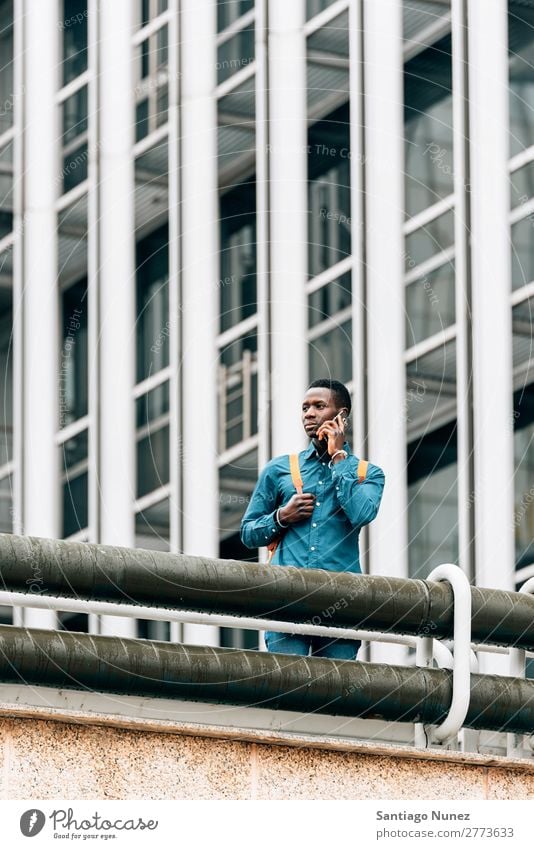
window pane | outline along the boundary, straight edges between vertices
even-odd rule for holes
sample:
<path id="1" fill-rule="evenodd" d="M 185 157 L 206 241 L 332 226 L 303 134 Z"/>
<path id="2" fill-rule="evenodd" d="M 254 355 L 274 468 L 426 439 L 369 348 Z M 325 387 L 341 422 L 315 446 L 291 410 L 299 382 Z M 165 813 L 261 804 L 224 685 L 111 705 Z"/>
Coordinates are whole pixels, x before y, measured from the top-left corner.
<path id="1" fill-rule="evenodd" d="M 7 463 L 12 457 L 13 431 L 13 332 L 12 299 L 11 290 L 0 288 L 0 465 Z"/>
<path id="2" fill-rule="evenodd" d="M 252 26 L 241 30 L 218 47 L 217 54 L 217 76 L 218 84 L 229 78 L 238 71 L 247 66 L 255 60 L 255 29 L 253 25 Z"/>
<path id="3" fill-rule="evenodd" d="M 306 16 L 308 20 L 331 5 L 336 0 L 307 0 L 306 7 Z"/>
<path id="4" fill-rule="evenodd" d="M 242 175 L 254 172 L 256 152 L 255 147 L 255 76 L 239 84 L 231 93 L 219 99 L 218 104 L 218 157 L 219 179 L 221 187 L 225 190 L 231 186 L 242 183 Z"/>
<path id="5" fill-rule="evenodd" d="M 337 379 L 344 383 L 350 382 L 352 378 L 352 324 L 350 320 L 342 325 L 333 329 L 309 342 L 309 380 L 312 381 L 321 378 Z"/>
<path id="6" fill-rule="evenodd" d="M 534 382 L 527 383 L 529 376 L 528 371 L 520 370 L 518 376 L 520 381 L 519 386 L 514 395 L 514 464 L 515 471 L 514 480 L 514 520 L 516 568 L 521 569 L 534 563 Z M 532 323 L 530 323 L 530 346 L 532 346 Z M 516 332 L 516 321 L 514 317 L 514 337 Z M 524 331 L 526 334 L 527 328 L 525 323 Z M 532 373 L 529 378 L 532 382 Z M 526 363 L 527 368 L 530 363 Z"/>
<path id="7" fill-rule="evenodd" d="M 428 353 L 407 365 L 407 393 L 402 414 L 406 419 L 409 438 L 413 439 L 429 430 L 438 428 L 456 415 L 456 341 L 454 340 L 432 350 Z"/>
<path id="8" fill-rule="evenodd" d="M 258 424 L 257 369 L 257 335 L 254 331 L 225 347 L 220 353 L 219 380 L 219 448 L 221 452 L 256 433 Z"/>
<path id="9" fill-rule="evenodd" d="M 448 35 L 407 62 L 404 69 L 405 127 L 406 212 L 408 216 L 412 216 L 453 192 L 453 129 L 452 106 L 452 56 L 451 37 Z"/>
<path id="10" fill-rule="evenodd" d="M 220 274 L 218 284 L 220 295 L 220 326 L 221 332 L 233 326 L 256 312 L 256 238 L 255 183 L 251 181 L 222 196 L 220 205 L 221 227 Z"/>
<path id="11" fill-rule="evenodd" d="M 324 118 L 349 100 L 349 22 L 348 13 L 346 11 L 311 34 L 307 40 L 307 94 L 308 118 L 317 120 Z"/>
<path id="12" fill-rule="evenodd" d="M 12 475 L 9 475 L 0 481 L 0 533 L 13 533 L 13 509 L 12 505 L 13 491 Z"/>
<path id="13" fill-rule="evenodd" d="M 258 452 L 254 450 L 238 458 L 231 463 L 221 467 L 219 474 L 219 517 L 220 535 L 219 557 L 226 559 L 234 559 L 244 561 L 257 561 L 257 551 L 250 550 L 243 545 L 240 538 L 240 524 L 247 507 L 258 476 Z M 228 647 L 258 649 L 258 632 L 231 628 L 220 628 L 221 645 Z"/>
<path id="14" fill-rule="evenodd" d="M 522 302 L 513 308 L 512 313 L 513 348 L 513 361 L 514 389 L 521 389 L 534 380 L 534 297 Z M 514 419 L 519 416 L 519 411 L 515 408 Z"/>
<path id="15" fill-rule="evenodd" d="M 326 285 L 309 295 L 308 300 L 308 322 L 310 328 L 335 315 L 351 305 L 351 274 L 348 272 L 338 279 Z"/>
<path id="16" fill-rule="evenodd" d="M 9 142 L 0 151 L 0 240 L 12 231 L 13 227 L 13 142 Z"/>
<path id="17" fill-rule="evenodd" d="M 69 439 L 62 443 L 61 449 L 62 455 L 62 464 L 65 473 L 67 473 L 88 458 L 88 429 L 84 431 Z"/>
<path id="18" fill-rule="evenodd" d="M 410 284 L 406 288 L 406 347 L 409 347 L 455 323 L 455 286 L 454 263 L 448 263 Z"/>
<path id="19" fill-rule="evenodd" d="M 533 144 L 534 136 L 534 8 L 523 0 L 509 0 L 508 9 L 510 68 L 509 88 L 510 124 L 510 155 L 514 155 Z"/>
<path id="20" fill-rule="evenodd" d="M 13 125 L 14 89 L 14 41 L 13 18 L 13 0 L 3 0 L 0 4 L 0 122 L 0 135 Z"/>
<path id="21" fill-rule="evenodd" d="M 87 131 L 88 123 L 88 87 L 84 86 L 64 101 L 63 106 L 63 144 L 65 145 Z"/>
<path id="22" fill-rule="evenodd" d="M 153 550 L 170 551 L 170 522 L 169 499 L 166 499 L 136 514 L 136 537 L 135 541 L 136 547 Z"/>
<path id="23" fill-rule="evenodd" d="M 87 21 L 88 13 L 86 0 L 63 0 L 63 14 L 60 26 L 63 36 L 63 86 L 87 69 L 87 60 L 88 32 Z"/>
<path id="24" fill-rule="evenodd" d="M 436 218 L 406 237 L 405 243 L 406 247 L 404 259 L 406 272 L 454 244 L 454 210 L 449 211 Z"/>
<path id="25" fill-rule="evenodd" d="M 254 0 L 217 0 L 218 30 L 220 32 L 231 24 L 244 14 L 254 7 Z"/>
<path id="26" fill-rule="evenodd" d="M 534 244 L 533 240 L 534 232 L 534 212 L 530 215 L 513 225 L 511 229 L 512 241 L 512 286 L 514 290 L 529 283 L 534 280 Z"/>
<path id="27" fill-rule="evenodd" d="M 166 415 L 169 411 L 169 383 L 168 381 L 144 395 L 136 401 L 136 421 L 137 427 L 143 427 L 162 416 Z"/>
<path id="28" fill-rule="evenodd" d="M 67 537 L 87 527 L 88 523 L 88 472 L 83 473 L 71 479 L 67 479 L 63 485 L 63 527 L 62 536 Z"/>
<path id="29" fill-rule="evenodd" d="M 76 283 L 61 294 L 62 327 L 62 338 L 59 385 L 60 389 L 60 427 L 64 427 L 74 421 L 86 415 L 88 411 L 88 329 L 87 314 L 88 310 L 87 289 L 87 281 L 85 279 Z"/>
<path id="30" fill-rule="evenodd" d="M 88 178 L 88 145 L 85 143 L 64 157 L 63 162 L 63 193 L 67 192 Z"/>
<path id="31" fill-rule="evenodd" d="M 151 431 L 147 436 L 139 440 L 137 444 L 137 498 L 141 497 L 169 482 L 169 427 L 165 426 L 159 429 Z"/>
<path id="32" fill-rule="evenodd" d="M 409 575 L 413 578 L 424 578 L 436 566 L 445 562 L 458 563 L 458 505 L 457 482 L 457 442 L 455 421 L 426 435 L 416 443 L 410 445 L 408 451 L 408 482 L 409 562 Z"/>
<path id="33" fill-rule="evenodd" d="M 513 172 L 510 177 L 511 189 L 511 207 L 514 208 L 527 202 L 530 198 L 534 197 L 534 161 L 530 162 Z"/>
<path id="34" fill-rule="evenodd" d="M 137 382 L 167 366 L 169 362 L 169 339 L 170 329 L 168 299 L 168 227 L 165 225 L 138 243 L 137 248 Z"/>

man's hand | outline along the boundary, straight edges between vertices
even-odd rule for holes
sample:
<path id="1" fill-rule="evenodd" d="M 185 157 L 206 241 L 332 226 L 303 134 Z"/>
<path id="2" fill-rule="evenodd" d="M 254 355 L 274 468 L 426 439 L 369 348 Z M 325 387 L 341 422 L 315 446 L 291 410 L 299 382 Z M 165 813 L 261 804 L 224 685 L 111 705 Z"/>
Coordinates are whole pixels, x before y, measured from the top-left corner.
<path id="1" fill-rule="evenodd" d="M 312 515 L 315 503 L 315 495 L 308 493 L 304 493 L 300 494 L 296 493 L 291 498 L 279 511 L 279 515 L 280 521 L 284 524 L 293 524 L 307 519 Z"/>
<path id="2" fill-rule="evenodd" d="M 345 422 L 342 413 L 339 413 L 334 419 L 326 421 L 321 425 L 317 433 L 318 440 L 328 439 L 327 451 L 331 457 L 337 450 L 343 450 L 344 442 L 344 436 Z"/>

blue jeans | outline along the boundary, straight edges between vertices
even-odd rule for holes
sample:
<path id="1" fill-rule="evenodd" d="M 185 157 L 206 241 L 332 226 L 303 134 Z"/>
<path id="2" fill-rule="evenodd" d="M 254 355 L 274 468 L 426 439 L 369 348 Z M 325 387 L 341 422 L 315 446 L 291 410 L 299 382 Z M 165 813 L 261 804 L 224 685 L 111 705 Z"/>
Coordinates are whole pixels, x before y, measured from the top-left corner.
<path id="1" fill-rule="evenodd" d="M 290 634 L 267 631 L 265 635 L 265 642 L 269 652 L 306 656 L 311 653 L 312 656 L 342 660 L 356 660 L 357 653 L 361 645 L 361 641 L 340 639 L 334 639 L 327 637 Z"/>

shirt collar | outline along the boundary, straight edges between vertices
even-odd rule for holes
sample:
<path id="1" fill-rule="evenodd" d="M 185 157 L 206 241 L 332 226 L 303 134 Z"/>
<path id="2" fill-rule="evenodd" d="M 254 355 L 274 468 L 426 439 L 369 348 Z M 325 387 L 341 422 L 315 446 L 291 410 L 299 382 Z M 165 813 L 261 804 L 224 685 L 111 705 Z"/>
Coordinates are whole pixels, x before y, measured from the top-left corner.
<path id="1" fill-rule="evenodd" d="M 310 444 L 308 448 L 304 450 L 303 455 L 303 460 L 314 459 L 319 459 L 314 443 L 310 441 Z M 344 442 L 344 451 L 345 449 L 349 455 L 350 453 L 350 447 L 348 442 Z"/>

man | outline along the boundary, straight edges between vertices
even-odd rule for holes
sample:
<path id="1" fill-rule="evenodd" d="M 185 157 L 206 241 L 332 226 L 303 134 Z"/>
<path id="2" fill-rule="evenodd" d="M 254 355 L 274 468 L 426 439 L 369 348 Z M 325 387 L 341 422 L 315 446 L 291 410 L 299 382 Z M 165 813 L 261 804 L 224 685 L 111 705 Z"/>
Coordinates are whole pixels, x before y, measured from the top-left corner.
<path id="1" fill-rule="evenodd" d="M 369 463 L 364 479 L 358 477 L 359 459 L 351 454 L 349 445 L 344 438 L 345 422 L 351 410 L 350 394 L 344 384 L 336 380 L 320 379 L 311 383 L 302 401 L 302 423 L 311 443 L 298 457 L 303 489 L 301 494 L 296 493 L 287 455 L 278 456 L 269 462 L 261 474 L 241 524 L 241 539 L 248 548 L 267 546 L 280 536 L 272 564 L 360 573 L 358 539 L 361 528 L 376 518 L 382 495 L 385 477 L 381 469 Z M 292 654 L 319 656 L 354 661 L 361 643 L 357 641 L 267 631 L 264 636 L 268 651 Z"/>

